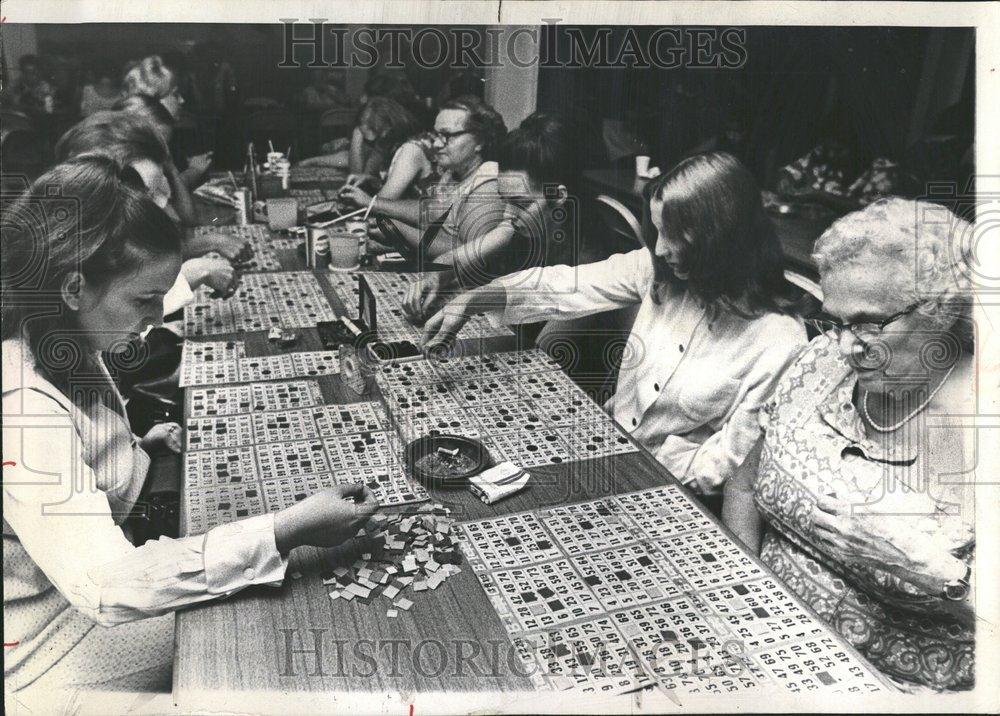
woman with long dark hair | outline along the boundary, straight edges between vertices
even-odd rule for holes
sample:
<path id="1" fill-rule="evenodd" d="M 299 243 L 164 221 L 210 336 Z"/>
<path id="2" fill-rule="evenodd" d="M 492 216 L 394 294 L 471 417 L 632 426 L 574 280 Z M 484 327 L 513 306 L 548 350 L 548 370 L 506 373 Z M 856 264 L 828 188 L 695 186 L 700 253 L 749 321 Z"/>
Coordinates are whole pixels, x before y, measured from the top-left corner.
<path id="1" fill-rule="evenodd" d="M 675 476 L 702 494 L 716 494 L 758 441 L 757 411 L 769 396 L 774 381 L 806 340 L 805 328 L 785 297 L 780 247 L 764 212 L 757 184 L 746 168 L 730 154 L 710 153 L 687 158 L 663 176 L 651 188 L 649 210 L 656 232 L 648 247 L 587 265 L 542 267 L 514 273 L 456 297 L 425 324 L 424 347 L 449 342 L 472 314 L 488 310 L 500 311 L 507 324 L 576 318 L 641 303 L 619 370 L 617 392 L 604 407 Z"/>
<path id="2" fill-rule="evenodd" d="M 354 534 L 376 507 L 373 494 L 361 485 L 322 491 L 285 510 L 219 526 L 201 535 L 153 541 L 134 547 L 125 522 L 144 484 L 151 453 L 177 443 L 179 430 L 158 426 L 141 439 L 134 436 L 110 372 L 141 359 L 138 338 L 145 327 L 162 322 L 163 296 L 172 287 L 182 262 L 179 229 L 149 197 L 136 171 L 102 155 L 71 159 L 47 172 L 3 214 L 2 263 L 4 635 L 5 686 L 15 691 L 29 687 L 48 694 L 57 689 L 115 688 L 126 689 L 168 688 L 173 647 L 173 610 L 231 593 L 251 585 L 281 582 L 291 548 L 301 545 L 331 546 Z"/>

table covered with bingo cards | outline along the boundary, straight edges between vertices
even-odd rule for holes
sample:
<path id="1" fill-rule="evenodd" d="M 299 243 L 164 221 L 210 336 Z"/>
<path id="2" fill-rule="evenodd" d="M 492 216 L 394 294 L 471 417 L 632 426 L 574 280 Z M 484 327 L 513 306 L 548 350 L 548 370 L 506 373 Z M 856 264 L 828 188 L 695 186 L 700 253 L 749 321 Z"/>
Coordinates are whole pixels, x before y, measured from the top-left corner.
<path id="1" fill-rule="evenodd" d="M 519 343 L 516 335 L 482 316 L 466 327 L 457 357 L 367 366 L 360 378 L 320 341 L 314 322 L 357 313 L 357 273 L 308 272 L 295 246 L 256 228 L 253 243 L 271 269 L 250 274 L 232 299 L 200 298 L 200 316 L 187 315 L 180 381 L 185 390 L 182 525 L 184 534 L 201 534 L 220 524 L 282 509 L 328 486 L 362 481 L 374 491 L 383 509 L 357 537 L 332 551 L 301 548 L 293 553 L 283 585 L 255 588 L 178 613 L 174 670 L 175 697 L 212 690 L 345 692 L 540 691 L 576 696 L 655 692 L 680 705 L 713 696 L 814 695 L 848 696 L 892 691 L 889 684 L 749 553 L 545 353 Z M 427 489 L 410 475 L 402 455 L 410 440 L 440 432 L 474 438 L 486 446 L 495 462 L 511 461 L 531 473 L 528 488 L 497 504 L 487 506 L 465 489 Z M 393 340 L 419 337 L 399 308 L 413 274 L 366 271 L 365 278 L 378 299 L 380 337 Z M 273 325 L 297 331 L 295 345 L 282 346 L 267 338 Z"/>

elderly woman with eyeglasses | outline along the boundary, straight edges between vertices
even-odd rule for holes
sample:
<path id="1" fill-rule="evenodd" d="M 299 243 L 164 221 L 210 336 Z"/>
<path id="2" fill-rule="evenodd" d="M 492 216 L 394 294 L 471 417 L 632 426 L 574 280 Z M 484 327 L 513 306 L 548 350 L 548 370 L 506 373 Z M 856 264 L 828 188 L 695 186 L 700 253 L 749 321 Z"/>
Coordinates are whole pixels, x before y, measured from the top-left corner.
<path id="1" fill-rule="evenodd" d="M 761 411 L 762 445 L 727 486 L 724 516 L 731 528 L 752 547 L 761 544 L 761 557 L 783 581 L 851 642 L 876 667 L 908 689 L 959 690 L 974 686 L 973 462 L 966 447 L 969 439 L 948 417 L 974 411 L 974 361 L 967 294 L 962 285 L 970 260 L 964 239 L 971 226 L 938 205 L 891 198 L 839 219 L 819 238 L 815 249 L 828 319 L 819 324 L 823 331 L 783 374 L 768 405 Z"/>

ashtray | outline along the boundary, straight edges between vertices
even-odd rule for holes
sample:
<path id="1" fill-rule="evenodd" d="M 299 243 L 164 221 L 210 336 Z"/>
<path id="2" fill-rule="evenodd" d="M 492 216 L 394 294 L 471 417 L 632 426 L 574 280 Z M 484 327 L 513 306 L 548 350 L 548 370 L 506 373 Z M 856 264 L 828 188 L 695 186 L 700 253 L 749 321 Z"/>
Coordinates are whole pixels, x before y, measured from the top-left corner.
<path id="1" fill-rule="evenodd" d="M 431 487 L 454 487 L 466 485 L 469 478 L 492 466 L 492 459 L 486 447 L 476 440 L 461 436 L 446 434 L 439 434 L 420 437 L 407 445 L 405 453 L 406 462 L 411 474 L 424 484 Z"/>

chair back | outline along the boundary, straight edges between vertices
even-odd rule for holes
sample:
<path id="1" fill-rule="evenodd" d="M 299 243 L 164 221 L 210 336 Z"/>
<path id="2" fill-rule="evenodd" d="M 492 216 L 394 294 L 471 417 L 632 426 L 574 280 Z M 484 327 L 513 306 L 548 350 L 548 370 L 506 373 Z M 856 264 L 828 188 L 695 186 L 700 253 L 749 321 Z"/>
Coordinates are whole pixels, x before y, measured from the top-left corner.
<path id="1" fill-rule="evenodd" d="M 602 194 L 595 197 L 598 215 L 606 228 L 614 237 L 623 240 L 627 245 L 629 249 L 646 248 L 642 238 L 642 229 L 639 221 L 631 211 L 621 202 L 607 195 Z"/>
<path id="2" fill-rule="evenodd" d="M 802 294 L 797 302 L 796 309 L 799 314 L 805 316 L 813 315 L 821 309 L 823 300 L 823 293 L 819 284 L 811 278 L 792 270 L 784 270 L 785 281 L 800 290 Z M 819 333 L 808 321 L 806 325 L 807 336 L 810 340 L 816 337 Z"/>

